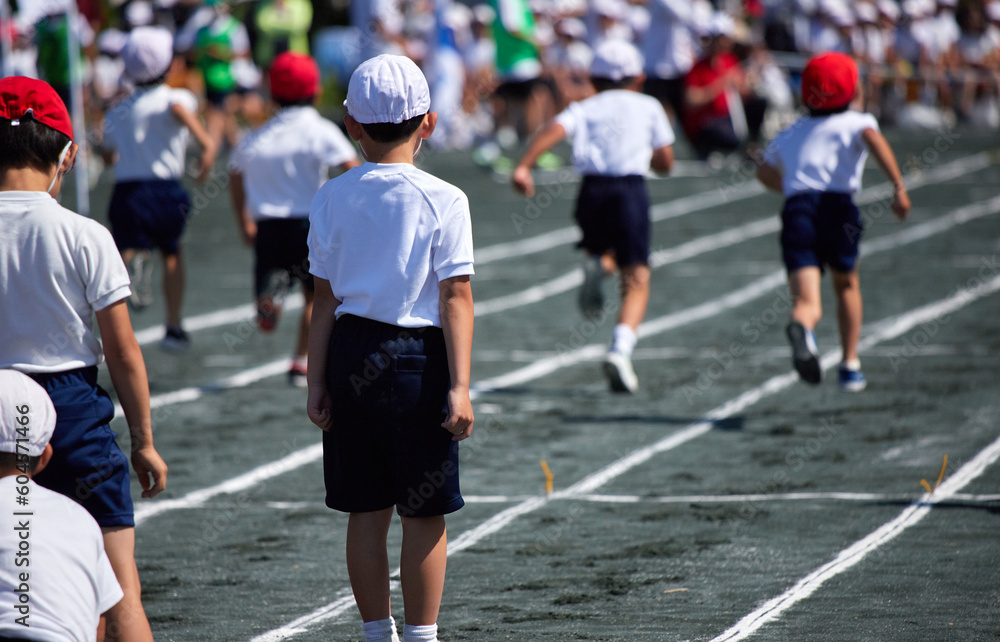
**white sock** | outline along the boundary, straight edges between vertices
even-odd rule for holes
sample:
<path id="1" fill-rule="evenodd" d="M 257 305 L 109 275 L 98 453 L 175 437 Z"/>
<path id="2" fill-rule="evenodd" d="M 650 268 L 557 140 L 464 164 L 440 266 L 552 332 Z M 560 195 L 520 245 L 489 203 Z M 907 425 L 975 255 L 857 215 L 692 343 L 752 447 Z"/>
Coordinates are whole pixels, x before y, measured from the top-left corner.
<path id="1" fill-rule="evenodd" d="M 851 360 L 846 360 L 841 362 L 841 368 L 846 370 L 853 371 L 860 371 L 860 359 L 853 359 Z"/>
<path id="2" fill-rule="evenodd" d="M 438 642 L 437 633 L 437 624 L 415 626 L 404 623 L 402 642 Z"/>
<path id="3" fill-rule="evenodd" d="M 366 642 L 399 642 L 399 638 L 396 629 L 394 619 L 390 616 L 389 618 L 370 622 L 365 622 L 362 626 Z"/>
<path id="4" fill-rule="evenodd" d="M 629 326 L 622 323 L 615 325 L 613 339 L 610 350 L 629 357 L 632 353 L 637 341 L 637 336 L 634 330 Z"/>

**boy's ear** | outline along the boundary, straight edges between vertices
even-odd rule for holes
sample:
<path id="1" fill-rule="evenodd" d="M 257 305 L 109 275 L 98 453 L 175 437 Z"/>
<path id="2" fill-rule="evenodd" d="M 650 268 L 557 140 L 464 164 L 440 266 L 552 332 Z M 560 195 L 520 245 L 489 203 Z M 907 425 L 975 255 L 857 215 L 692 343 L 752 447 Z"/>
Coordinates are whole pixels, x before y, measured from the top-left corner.
<path id="1" fill-rule="evenodd" d="M 348 113 L 344 118 L 344 122 L 349 136 L 356 141 L 360 141 L 363 133 L 363 129 L 360 123 L 359 123 Z"/>
<path id="2" fill-rule="evenodd" d="M 42 471 L 49 463 L 53 455 L 54 450 L 50 443 L 47 443 L 39 457 L 38 463 L 35 469 L 32 473 L 32 475 L 36 475 Z"/>
<path id="3" fill-rule="evenodd" d="M 425 140 L 431 137 L 436 127 L 438 119 L 438 112 L 428 112 L 422 122 L 420 130 L 420 138 Z"/>
<path id="4" fill-rule="evenodd" d="M 75 165 L 76 157 L 79 150 L 79 144 L 73 143 L 70 147 L 65 158 L 64 159 L 62 164 L 58 170 L 65 174 L 71 171 Z"/>

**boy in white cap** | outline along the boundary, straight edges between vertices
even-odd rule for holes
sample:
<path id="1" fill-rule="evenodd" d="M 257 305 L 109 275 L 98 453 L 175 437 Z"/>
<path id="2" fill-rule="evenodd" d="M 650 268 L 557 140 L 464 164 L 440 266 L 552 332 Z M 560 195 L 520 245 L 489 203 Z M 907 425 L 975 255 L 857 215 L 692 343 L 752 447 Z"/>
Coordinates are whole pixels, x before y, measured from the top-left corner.
<path id="1" fill-rule="evenodd" d="M 152 274 L 151 249 L 159 249 L 163 259 L 163 287 L 166 306 L 166 334 L 161 344 L 164 349 L 183 350 L 190 346 L 188 335 L 182 328 L 182 308 L 185 280 L 180 241 L 191 207 L 190 200 L 180 181 L 185 171 L 185 156 L 189 135 L 193 134 L 202 147 L 199 181 L 205 180 L 214 163 L 216 148 L 197 116 L 198 101 L 190 91 L 166 86 L 164 81 L 173 61 L 173 37 L 166 29 L 158 27 L 140 27 L 131 32 L 122 51 L 126 77 L 136 86 L 133 92 L 108 111 L 105 117 L 103 147 L 105 162 L 116 162 L 116 182 L 109 208 L 109 219 L 113 236 L 130 273 L 134 289 L 129 301 L 137 311 L 152 303 Z"/>
<path id="2" fill-rule="evenodd" d="M 142 605 L 138 572 L 134 557 L 134 513 L 127 458 L 115 442 L 115 434 L 108 425 L 114 415 L 114 405 L 107 392 L 97 385 L 98 364 L 105 359 L 130 431 L 131 461 L 143 489 L 142 497 L 153 497 L 166 487 L 167 467 L 153 445 L 148 382 L 142 353 L 134 336 L 125 299 L 130 295 L 128 274 L 109 233 L 101 224 L 60 207 L 56 200 L 64 174 L 72 169 L 77 151 L 68 112 L 53 88 L 44 82 L 21 77 L 0 78 L 0 192 L 0 302 L 0 368 L 11 368 L 26 373 L 47 391 L 58 414 L 52 440 L 52 463 L 34 477 L 37 482 L 82 504 L 102 528 L 106 550 L 125 595 L 120 606 L 125 610 L 115 639 L 153 640 Z M 98 340 L 93 323 L 95 317 L 101 334 Z"/>
<path id="3" fill-rule="evenodd" d="M 313 196 L 327 178 L 331 167 L 339 167 L 344 171 L 358 165 L 354 148 L 337 126 L 322 117 L 313 106 L 320 90 L 320 74 L 316 62 L 306 54 L 286 52 L 276 57 L 269 73 L 271 98 L 281 109 L 275 116 L 240 142 L 230 157 L 231 191 L 238 225 L 245 243 L 255 248 L 255 288 L 258 326 L 264 333 L 275 330 L 285 296 L 295 281 L 301 281 L 306 302 L 303 311 L 289 375 L 290 384 L 305 387 L 306 359 L 313 295 L 313 279 L 308 270 L 308 216 Z"/>
<path id="4" fill-rule="evenodd" d="M 117 627 L 118 605 L 123 594 L 107 556 L 99 526 L 83 508 L 65 496 L 38 485 L 32 478 L 47 467 L 54 450 L 49 442 L 56 424 L 55 410 L 45 390 L 26 375 L 11 369 L 0 369 L 0 507 L 0 559 L 6 560 L 0 567 L 0 639 L 59 639 L 92 641 L 104 638 L 104 614 L 109 614 L 111 627 Z"/>
<path id="5" fill-rule="evenodd" d="M 513 172 L 512 181 L 516 190 L 530 197 L 535 193 L 531 169 L 540 155 L 568 136 L 573 139 L 573 163 L 584 177 L 576 203 L 575 219 L 584 234 L 579 246 L 587 253 L 584 268 L 585 278 L 579 299 L 580 308 L 586 316 L 596 316 L 604 310 L 602 280 L 609 273 L 620 270 L 622 282 L 622 300 L 612 342 L 603 366 L 612 391 L 634 393 L 638 388 L 638 379 L 630 360 L 637 338 L 637 330 L 645 315 L 649 296 L 649 199 L 644 176 L 651 169 L 668 173 L 672 167 L 674 134 L 660 101 L 639 92 L 644 80 L 642 56 L 632 45 L 620 40 L 609 40 L 598 46 L 589 72 L 598 94 L 568 107 L 537 135 Z"/>
<path id="6" fill-rule="evenodd" d="M 326 502 L 331 508 L 350 513 L 347 536 L 347 566 L 367 641 L 398 640 L 390 609 L 386 538 L 394 507 L 402 518 L 403 534 L 400 565 L 405 617 L 403 641 L 436 641 L 436 623 L 444 585 L 447 545 L 444 515 L 464 506 L 459 487 L 457 442 L 470 436 L 474 418 L 469 394 L 473 315 L 470 275 L 474 274 L 471 221 L 467 197 L 461 190 L 416 168 L 412 162 L 423 141 L 432 135 L 438 115 L 431 111 L 428 84 L 416 64 L 403 56 L 381 55 L 362 63 L 353 73 L 348 88 L 345 123 L 367 162 L 324 184 L 314 199 L 310 213 L 309 268 L 315 280 L 315 299 L 309 343 L 308 415 L 323 431 Z"/>

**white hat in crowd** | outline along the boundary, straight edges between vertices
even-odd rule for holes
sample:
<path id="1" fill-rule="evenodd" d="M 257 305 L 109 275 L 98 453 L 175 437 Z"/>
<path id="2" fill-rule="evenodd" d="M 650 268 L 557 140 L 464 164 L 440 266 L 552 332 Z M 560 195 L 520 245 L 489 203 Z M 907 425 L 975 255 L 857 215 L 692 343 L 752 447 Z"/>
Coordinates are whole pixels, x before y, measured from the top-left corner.
<path id="1" fill-rule="evenodd" d="M 625 78 L 636 77 L 643 73 L 643 58 L 639 51 L 631 44 L 621 39 L 608 39 L 597 46 L 590 66 L 590 76 L 597 78 L 605 78 L 614 81 L 619 81 Z"/>
<path id="2" fill-rule="evenodd" d="M 401 123 L 430 111 L 430 95 L 426 78 L 419 68 L 411 59 L 401 55 L 383 54 L 363 62 L 353 73 L 349 82 L 347 97 L 344 104 L 351 116 L 361 124 L 385 123 Z"/>
<path id="3" fill-rule="evenodd" d="M 727 13 L 719 11 L 714 13 L 710 21 L 706 26 L 705 31 L 706 35 L 711 36 L 732 36 L 735 31 L 735 24 L 733 18 Z"/>
<path id="4" fill-rule="evenodd" d="M 167 72 L 173 58 L 173 37 L 168 29 L 161 27 L 138 27 L 131 32 L 121 54 L 125 65 L 125 73 L 133 82 L 143 83 L 155 80 Z"/>
<path id="5" fill-rule="evenodd" d="M 41 455 L 53 432 L 56 422 L 56 412 L 48 394 L 39 384 L 23 373 L 9 369 L 0 369 L 0 452 L 11 453 L 23 453 L 34 458 Z"/>

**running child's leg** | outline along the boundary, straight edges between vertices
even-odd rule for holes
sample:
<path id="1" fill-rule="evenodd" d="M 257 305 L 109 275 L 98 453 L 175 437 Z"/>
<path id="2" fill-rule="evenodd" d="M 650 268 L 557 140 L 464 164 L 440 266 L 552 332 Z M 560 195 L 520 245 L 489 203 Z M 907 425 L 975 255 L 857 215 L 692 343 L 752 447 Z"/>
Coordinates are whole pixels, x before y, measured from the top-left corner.
<path id="1" fill-rule="evenodd" d="M 402 517 L 403 533 L 401 552 L 401 577 L 406 625 L 411 626 L 424 626 L 436 624 L 443 593 L 447 556 L 447 534 L 444 516 L 426 517 Z"/>
<path id="2" fill-rule="evenodd" d="M 182 254 L 179 248 L 176 253 L 168 254 L 163 254 L 163 263 L 164 267 L 163 282 L 164 295 L 166 306 L 166 324 L 168 328 L 181 328 L 182 320 L 182 315 L 181 311 L 185 285 L 185 273 Z"/>
<path id="3" fill-rule="evenodd" d="M 791 315 L 791 321 L 801 323 L 806 329 L 813 330 L 822 317 L 821 291 L 821 270 L 813 265 L 797 269 L 790 273 L 788 278 L 790 291 L 793 302 L 793 309 Z"/>
<path id="4" fill-rule="evenodd" d="M 648 304 L 650 292 L 650 280 L 651 272 L 648 265 L 639 264 L 621 268 L 622 298 L 622 306 L 619 318 L 619 324 L 627 325 L 635 332 L 644 319 Z"/>
<path id="5" fill-rule="evenodd" d="M 313 306 L 314 292 L 307 288 L 303 288 L 303 293 L 305 301 L 300 320 L 295 350 L 295 358 L 298 360 L 305 360 L 308 350 L 308 344 L 312 310 Z"/>
<path id="6" fill-rule="evenodd" d="M 135 544 L 135 534 L 134 527 L 119 526 L 102 528 L 105 547 L 109 560 L 124 594 L 123 599 L 108 612 L 105 641 L 121 640 L 131 642 L 152 642 L 153 636 L 141 600 L 141 588 L 139 576 L 134 556 Z"/>
<path id="7" fill-rule="evenodd" d="M 392 507 L 376 511 L 350 513 L 347 532 L 346 553 L 348 572 L 355 599 L 364 623 L 388 619 L 390 614 L 389 570 L 386 546 L 386 539 L 393 512 Z"/>
<path id="8" fill-rule="evenodd" d="M 833 282 L 838 304 L 838 324 L 843 352 L 843 361 L 850 362 L 858 359 L 858 352 L 857 348 L 861 331 L 863 306 L 858 272 L 854 271 L 847 273 L 832 272 Z"/>

